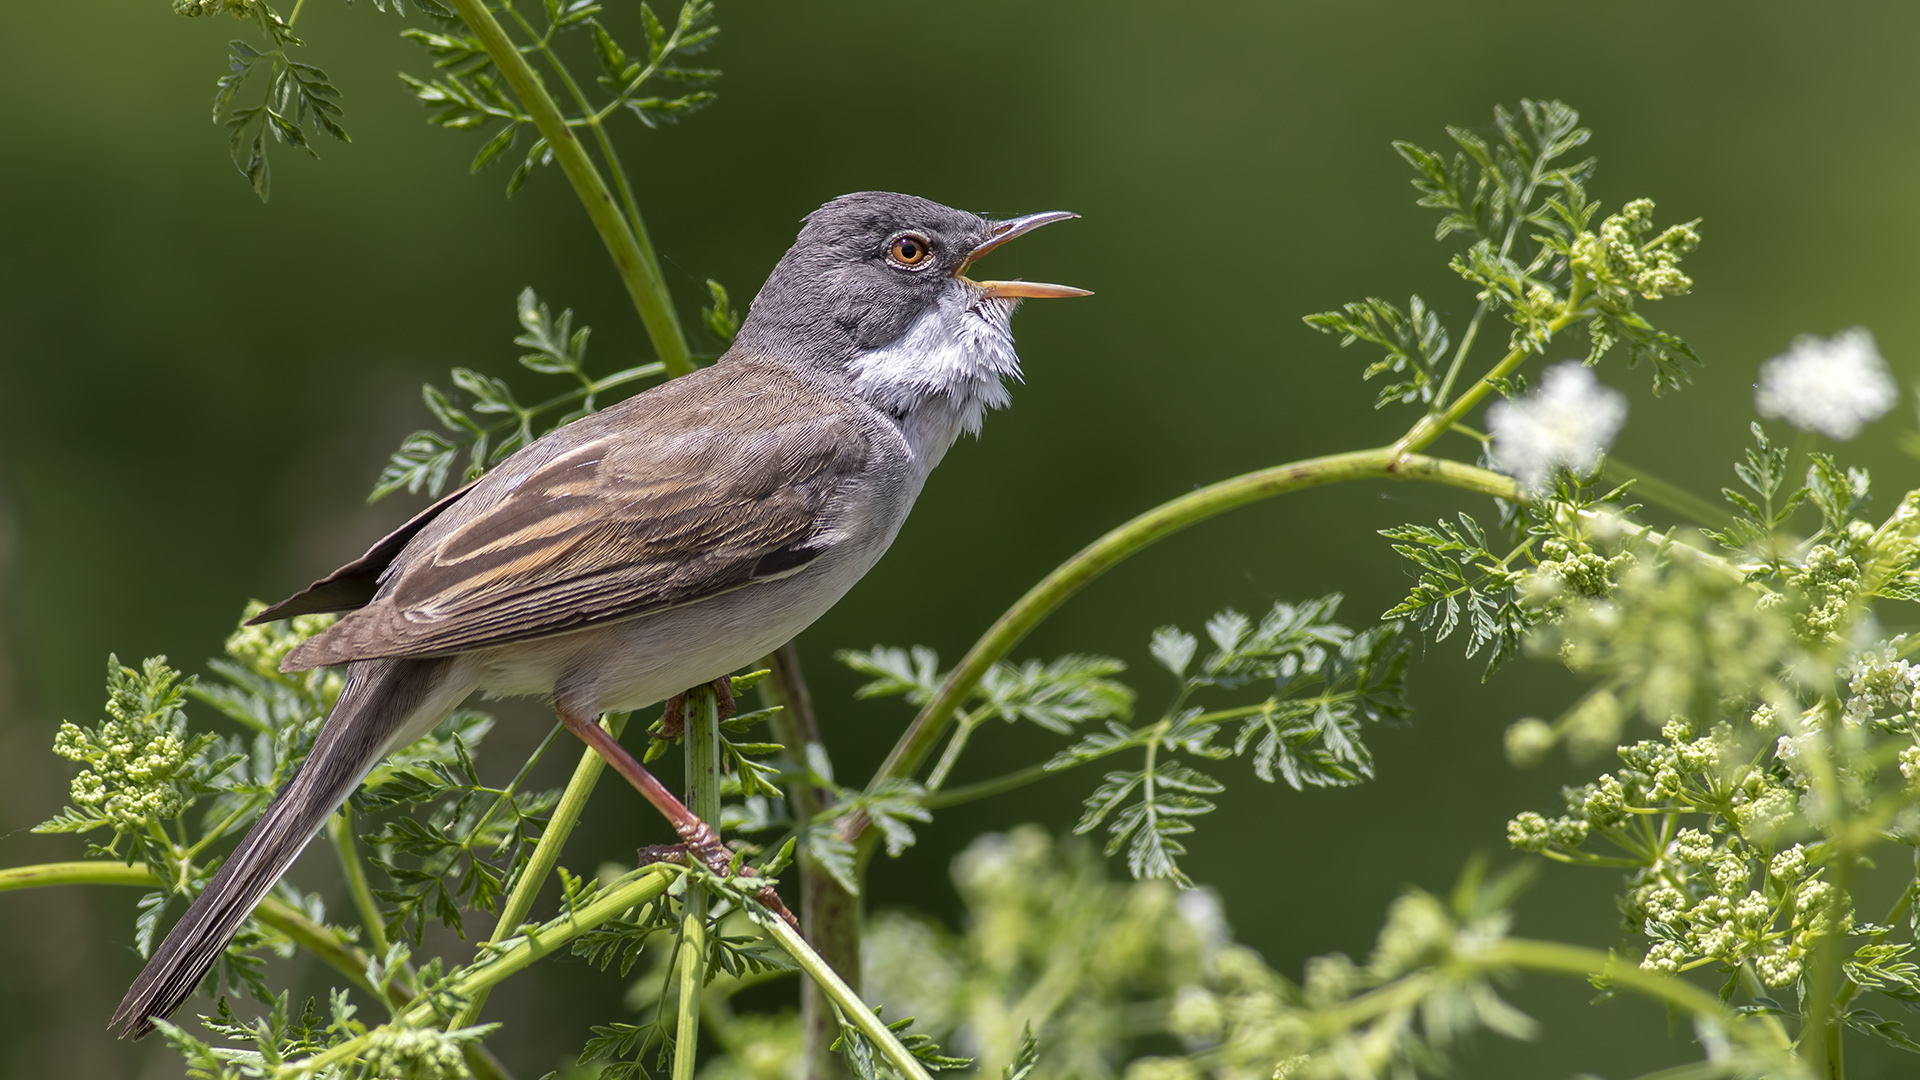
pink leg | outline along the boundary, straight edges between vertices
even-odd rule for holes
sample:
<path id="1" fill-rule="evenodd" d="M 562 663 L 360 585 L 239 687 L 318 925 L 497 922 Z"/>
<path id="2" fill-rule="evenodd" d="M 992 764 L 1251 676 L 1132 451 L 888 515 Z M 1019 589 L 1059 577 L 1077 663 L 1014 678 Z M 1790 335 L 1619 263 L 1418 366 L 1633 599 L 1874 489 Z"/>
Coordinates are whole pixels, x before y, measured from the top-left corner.
<path id="1" fill-rule="evenodd" d="M 717 876 L 729 876 L 732 854 L 717 833 L 701 820 L 595 721 L 563 707 L 555 708 L 564 725 L 591 747 L 667 818 L 685 845 L 686 851 Z M 772 888 L 760 890 L 760 901 L 798 928 L 797 921 Z M 752 868 L 742 869 L 744 875 L 752 875 Z"/>

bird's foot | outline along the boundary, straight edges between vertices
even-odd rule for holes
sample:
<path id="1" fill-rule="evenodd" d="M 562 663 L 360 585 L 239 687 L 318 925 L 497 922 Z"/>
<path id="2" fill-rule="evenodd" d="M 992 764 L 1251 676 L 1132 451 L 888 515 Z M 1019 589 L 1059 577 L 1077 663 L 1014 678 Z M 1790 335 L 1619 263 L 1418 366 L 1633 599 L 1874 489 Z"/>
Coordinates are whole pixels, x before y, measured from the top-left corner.
<path id="1" fill-rule="evenodd" d="M 642 857 L 652 850 L 676 850 L 692 857 L 717 877 L 756 877 L 757 873 L 754 867 L 742 865 L 736 871 L 733 865 L 734 852 L 725 845 L 714 831 L 698 818 L 690 818 L 687 822 L 677 825 L 676 830 L 685 842 L 681 845 L 665 845 L 642 849 Z M 797 932 L 800 928 L 797 919 L 786 906 L 772 886 L 766 886 L 757 890 L 757 897 L 761 903 L 784 920 Z"/>
<path id="2" fill-rule="evenodd" d="M 687 856 L 687 846 L 683 844 L 658 844 L 642 846 L 637 851 L 637 869 L 664 862 L 680 861 Z"/>
<path id="3" fill-rule="evenodd" d="M 684 691 L 668 699 L 665 705 L 657 737 L 669 740 L 679 739 L 684 733 L 685 711 L 689 691 Z M 718 718 L 722 723 L 737 714 L 737 706 L 732 689 L 732 679 L 724 676 L 709 683 L 715 694 Z"/>

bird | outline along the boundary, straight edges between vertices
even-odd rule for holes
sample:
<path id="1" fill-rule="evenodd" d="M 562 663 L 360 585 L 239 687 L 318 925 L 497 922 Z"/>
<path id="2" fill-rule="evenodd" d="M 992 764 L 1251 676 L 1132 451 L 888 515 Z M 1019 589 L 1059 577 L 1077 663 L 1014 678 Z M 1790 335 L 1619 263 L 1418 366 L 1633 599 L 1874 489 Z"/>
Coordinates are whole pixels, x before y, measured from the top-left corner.
<path id="1" fill-rule="evenodd" d="M 124 1037 L 141 1038 L 192 994 L 247 917 L 329 818 L 385 756 L 428 733 L 473 693 L 548 697 L 560 719 L 666 814 L 692 855 L 721 870 L 730 855 L 717 836 L 595 722 L 599 714 L 644 708 L 719 679 L 783 645 L 835 604 L 890 547 L 931 472 L 963 433 L 978 435 L 986 413 L 1010 404 L 1009 382 L 1022 379 L 1009 319 L 1022 300 L 1089 295 L 1079 288 L 1035 282 L 971 280 L 972 263 L 1009 240 L 1076 214 L 1055 211 L 996 220 L 908 194 L 872 191 L 841 195 L 808 214 L 795 241 L 769 274 L 726 353 L 710 364 L 548 433 L 430 506 L 353 561 L 254 618 L 256 623 L 311 613 L 345 612 L 286 656 L 284 671 L 346 664 L 346 681 L 307 758 L 154 952 L 109 1023 Z"/>

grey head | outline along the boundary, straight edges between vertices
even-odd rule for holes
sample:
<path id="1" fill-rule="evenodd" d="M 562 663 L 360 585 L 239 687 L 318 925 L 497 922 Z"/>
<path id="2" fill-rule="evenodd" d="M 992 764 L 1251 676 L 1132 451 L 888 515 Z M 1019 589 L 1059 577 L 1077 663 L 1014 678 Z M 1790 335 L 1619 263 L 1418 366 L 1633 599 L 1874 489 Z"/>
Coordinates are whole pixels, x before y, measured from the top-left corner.
<path id="1" fill-rule="evenodd" d="M 907 194 L 864 192 L 840 196 L 814 211 L 751 305 L 734 347 L 843 372 L 856 391 L 898 419 L 929 403 L 951 412 L 958 428 L 977 432 L 983 412 L 1007 403 L 1004 380 L 1021 376 L 1008 320 L 1021 299 L 1088 295 L 1077 288 L 1024 281 L 974 281 L 966 273 L 974 261 L 1003 243 L 1038 227 L 1078 215 L 1053 211 L 997 221 Z"/>

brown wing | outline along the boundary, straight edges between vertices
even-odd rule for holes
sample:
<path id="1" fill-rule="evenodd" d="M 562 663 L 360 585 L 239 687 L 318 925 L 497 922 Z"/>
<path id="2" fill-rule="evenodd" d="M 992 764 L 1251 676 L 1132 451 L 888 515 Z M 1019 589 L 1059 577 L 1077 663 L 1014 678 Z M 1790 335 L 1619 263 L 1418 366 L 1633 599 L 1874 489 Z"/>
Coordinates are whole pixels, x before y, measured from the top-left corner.
<path id="1" fill-rule="evenodd" d="M 698 372 L 540 440 L 497 468 L 466 497 L 421 530 L 392 563 L 373 602 L 294 650 L 284 666 L 290 670 L 376 657 L 414 656 L 468 650 L 572 630 L 689 603 L 797 570 L 827 550 L 836 538 L 827 520 L 834 496 L 867 466 L 871 453 L 868 430 L 850 410 L 821 412 L 817 397 L 799 408 L 791 385 L 764 378 L 757 390 L 708 401 L 717 387 Z"/>

